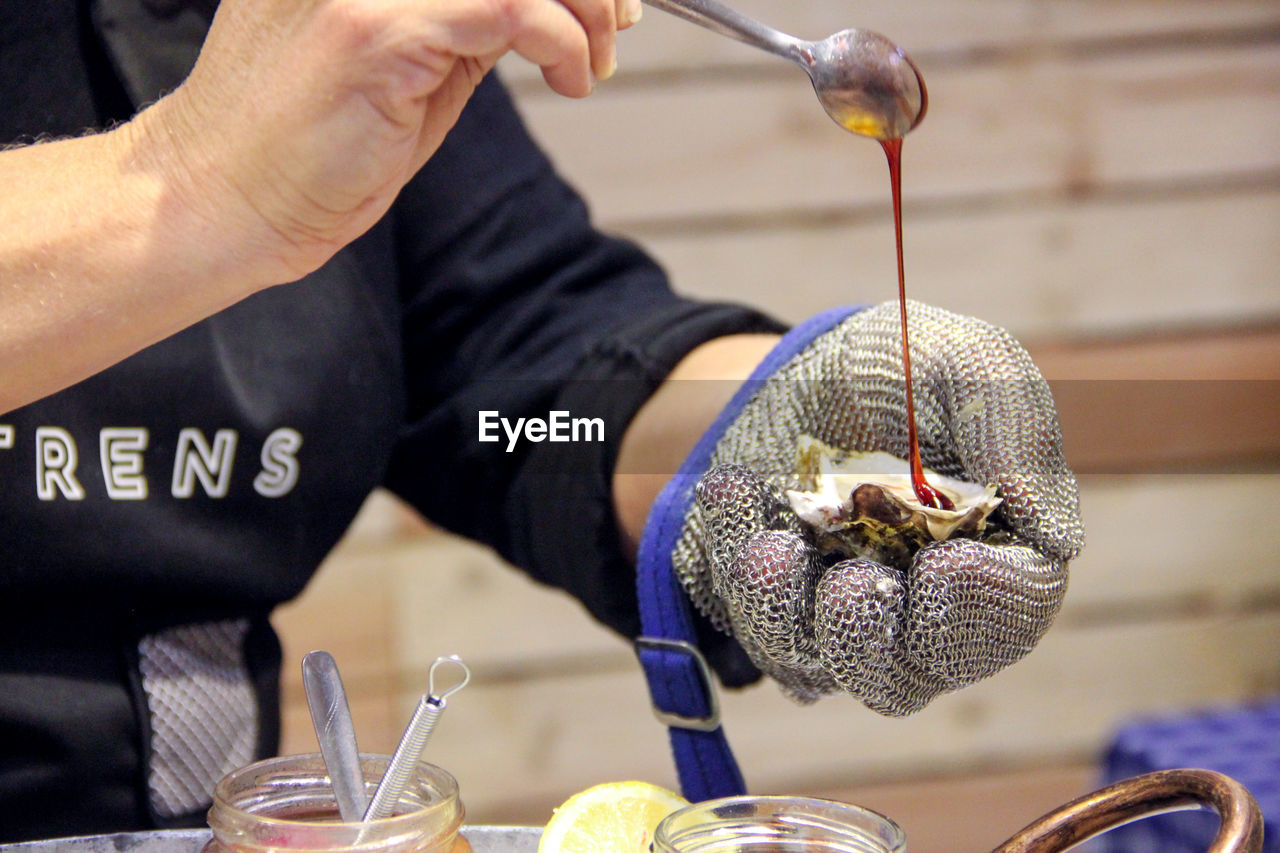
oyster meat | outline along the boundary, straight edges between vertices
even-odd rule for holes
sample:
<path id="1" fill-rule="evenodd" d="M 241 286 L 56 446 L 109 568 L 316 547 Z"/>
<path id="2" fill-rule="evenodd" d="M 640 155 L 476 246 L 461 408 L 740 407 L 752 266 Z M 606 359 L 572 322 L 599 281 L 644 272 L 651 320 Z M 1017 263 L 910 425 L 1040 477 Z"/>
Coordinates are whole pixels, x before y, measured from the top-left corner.
<path id="1" fill-rule="evenodd" d="M 954 509 L 939 509 L 922 504 L 915 495 L 907 461 L 883 452 L 866 453 L 841 450 L 810 436 L 802 436 L 798 445 L 796 471 L 799 488 L 785 492 L 791 507 L 812 532 L 818 551 L 833 558 L 863 557 L 905 570 L 917 550 L 927 544 L 956 537 L 983 538 L 993 532 L 987 518 L 1000 503 L 995 485 L 982 485 L 951 478 L 926 469 L 927 481 L 953 501 Z"/>

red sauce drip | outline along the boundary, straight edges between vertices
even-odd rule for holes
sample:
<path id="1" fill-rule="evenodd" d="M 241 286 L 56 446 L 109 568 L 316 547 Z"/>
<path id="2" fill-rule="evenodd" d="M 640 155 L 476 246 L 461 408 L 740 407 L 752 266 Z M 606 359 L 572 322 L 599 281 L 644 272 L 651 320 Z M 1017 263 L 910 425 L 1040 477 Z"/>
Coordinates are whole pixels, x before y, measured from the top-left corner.
<path id="1" fill-rule="evenodd" d="M 880 140 L 888 161 L 891 183 L 897 254 L 901 331 L 905 381 L 909 452 L 908 458 L 913 489 L 918 500 L 925 506 L 947 510 L 954 509 L 954 504 L 941 492 L 930 485 L 925 478 L 920 456 L 916 426 L 910 353 L 909 348 L 904 264 L 901 204 L 901 161 L 902 139 Z"/>

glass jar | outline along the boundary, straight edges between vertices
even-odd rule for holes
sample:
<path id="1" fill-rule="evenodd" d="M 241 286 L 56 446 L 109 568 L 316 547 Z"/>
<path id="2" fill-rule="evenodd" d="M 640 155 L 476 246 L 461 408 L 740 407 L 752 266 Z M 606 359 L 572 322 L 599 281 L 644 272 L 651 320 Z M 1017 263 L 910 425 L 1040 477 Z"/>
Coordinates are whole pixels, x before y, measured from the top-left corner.
<path id="1" fill-rule="evenodd" d="M 278 757 L 261 761 L 232 772 L 217 784 L 207 820 L 214 836 L 202 853 L 250 853 L 342 851 L 362 851 L 366 853 L 469 853 L 470 847 L 459 834 L 464 814 L 456 780 L 442 769 L 421 761 L 400 800 L 395 816 L 367 822 L 342 823 L 324 760 L 317 754 Z M 361 755 L 361 766 L 370 798 L 390 761 L 387 756 Z"/>
<path id="2" fill-rule="evenodd" d="M 906 838 L 900 827 L 890 819 L 876 812 L 849 804 L 815 798 L 739 796 L 696 803 L 668 815 L 655 829 L 654 853 L 906 853 Z"/>

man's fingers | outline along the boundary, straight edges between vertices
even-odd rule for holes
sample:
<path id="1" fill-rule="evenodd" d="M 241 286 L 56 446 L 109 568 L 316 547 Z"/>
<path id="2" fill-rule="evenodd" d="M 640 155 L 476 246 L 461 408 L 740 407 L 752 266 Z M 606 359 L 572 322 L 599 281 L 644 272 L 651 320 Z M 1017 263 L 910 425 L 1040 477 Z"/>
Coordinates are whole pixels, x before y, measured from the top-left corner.
<path id="1" fill-rule="evenodd" d="M 616 69 L 617 0 L 487 0 L 512 22 L 511 49 L 542 69 L 544 79 L 558 93 L 572 97 L 584 97 L 593 90 L 595 81 L 609 78 Z"/>
<path id="2" fill-rule="evenodd" d="M 724 574 L 736 558 L 738 552 L 751 536 L 769 527 L 772 515 L 771 509 L 774 501 L 765 482 L 756 474 L 745 466 L 728 465 L 714 468 L 702 477 L 695 488 L 696 509 L 703 524 L 713 582 L 717 595 L 724 596 L 720 589 Z"/>
<path id="3" fill-rule="evenodd" d="M 1030 547 L 1018 545 L 994 546 L 972 540 L 958 539 L 940 543 L 919 551 L 912 566 L 907 635 L 911 658 L 949 691 L 966 686 L 1009 666 L 1031 651 L 1051 625 L 1067 589 L 1066 565 L 1047 557 Z"/>
<path id="4" fill-rule="evenodd" d="M 1064 458 L 1060 428 L 1051 390 L 1026 350 L 1005 330 L 976 318 L 960 316 L 926 306 L 913 307 L 920 328 L 912 343 L 931 353 L 937 375 L 947 380 L 934 386 L 953 398 L 939 410 L 967 479 L 982 483 L 998 483 L 1003 501 L 1000 511 L 1018 536 L 1056 559 L 1071 560 L 1083 546 L 1083 527 L 1080 520 L 1077 483 Z M 929 381 L 922 379 L 921 388 L 930 388 Z"/>
<path id="5" fill-rule="evenodd" d="M 1031 651 L 1051 625 L 1065 593 L 1067 578 L 1065 565 L 1023 545 L 996 546 L 958 538 L 920 550 L 907 577 L 884 565 L 862 559 L 844 561 L 829 569 L 818 584 L 814 598 L 814 632 L 823 666 L 841 687 L 880 713 L 896 716 L 916 712 L 937 695 L 966 687 L 1011 665 Z"/>
<path id="6" fill-rule="evenodd" d="M 483 57 L 513 51 L 541 68 L 546 81 L 558 93 L 572 97 L 583 97 L 590 93 L 594 85 L 593 53 L 602 51 L 591 44 L 588 31 L 575 12 L 555 0 L 437 0 L 433 3 L 416 0 L 398 6 L 406 20 L 418 20 L 424 28 L 418 39 L 425 63 L 431 62 L 431 53 L 459 57 Z M 582 4 L 598 3 L 603 10 L 592 19 L 592 27 L 601 35 L 612 26 L 612 0 L 581 0 Z"/>
<path id="7" fill-rule="evenodd" d="M 511 9 L 515 17 L 511 49 L 523 57 L 541 68 L 544 79 L 553 90 L 568 97 L 586 97 L 594 88 L 593 53 L 587 32 L 568 8 L 553 0 L 503 0 L 503 5 Z"/>
<path id="8" fill-rule="evenodd" d="M 591 67 L 596 80 L 604 80 L 610 77 L 616 69 L 616 34 L 618 23 L 616 0 L 559 0 L 573 13 L 588 38 Z"/>
<path id="9" fill-rule="evenodd" d="M 814 594 L 819 570 L 817 555 L 801 536 L 787 531 L 761 531 L 750 538 L 738 551 L 735 558 L 722 572 L 721 582 L 732 610 L 740 622 L 736 629 L 744 630 L 770 660 L 786 666 L 811 668 L 820 665 L 813 633 Z"/>
<path id="10" fill-rule="evenodd" d="M 921 709 L 942 690 L 938 684 L 917 669 L 912 662 L 905 638 L 907 593 L 903 579 L 897 571 L 868 559 L 845 560 L 829 569 L 818 584 L 815 599 L 815 634 L 823 666 L 843 690 L 855 696 L 871 709 L 889 716 L 903 716 Z"/>
<path id="11" fill-rule="evenodd" d="M 643 10 L 641 0 L 617 0 L 616 7 L 616 16 L 618 23 L 618 29 L 626 29 L 634 25 L 641 19 Z"/>

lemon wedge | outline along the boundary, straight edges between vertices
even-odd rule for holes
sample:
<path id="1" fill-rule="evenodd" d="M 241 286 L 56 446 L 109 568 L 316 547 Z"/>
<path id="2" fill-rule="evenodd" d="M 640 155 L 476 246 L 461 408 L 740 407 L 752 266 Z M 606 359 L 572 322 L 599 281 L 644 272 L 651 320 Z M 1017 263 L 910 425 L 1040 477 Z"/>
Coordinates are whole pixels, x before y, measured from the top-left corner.
<path id="1" fill-rule="evenodd" d="M 670 813 L 689 804 L 687 800 L 667 789 L 642 781 L 626 781 L 599 784 L 575 794 L 555 809 L 541 836 L 537 853 L 647 853 L 657 824 Z"/>

